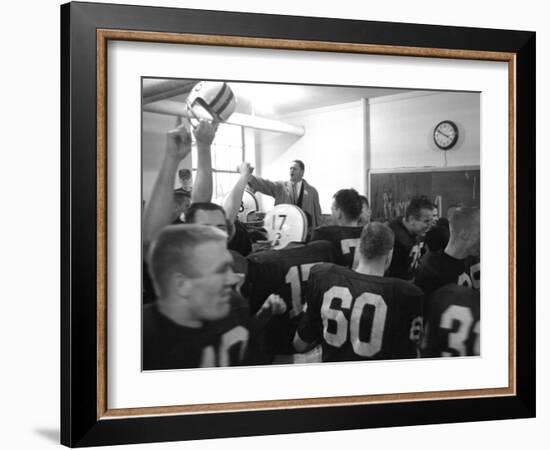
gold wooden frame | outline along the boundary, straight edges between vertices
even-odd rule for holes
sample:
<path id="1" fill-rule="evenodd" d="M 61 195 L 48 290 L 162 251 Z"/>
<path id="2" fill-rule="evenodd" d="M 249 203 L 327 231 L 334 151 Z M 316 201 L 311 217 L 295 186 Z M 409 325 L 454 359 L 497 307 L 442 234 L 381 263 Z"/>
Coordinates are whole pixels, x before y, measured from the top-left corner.
<path id="1" fill-rule="evenodd" d="M 516 191 L 516 53 L 411 47 L 295 40 L 250 38 L 240 37 L 98 29 L 97 34 L 97 264 L 97 419 L 174 414 L 212 413 L 348 405 L 490 397 L 516 396 L 516 211 L 517 206 Z M 440 391 L 412 393 L 314 398 L 188 405 L 118 409 L 107 409 L 107 367 L 106 360 L 107 338 L 106 278 L 107 270 L 106 188 L 107 172 L 107 118 L 106 114 L 107 86 L 107 44 L 109 40 L 225 46 L 274 49 L 302 50 L 423 57 L 499 61 L 508 63 L 509 83 L 509 231 L 509 298 L 508 387 L 504 388 Z"/>

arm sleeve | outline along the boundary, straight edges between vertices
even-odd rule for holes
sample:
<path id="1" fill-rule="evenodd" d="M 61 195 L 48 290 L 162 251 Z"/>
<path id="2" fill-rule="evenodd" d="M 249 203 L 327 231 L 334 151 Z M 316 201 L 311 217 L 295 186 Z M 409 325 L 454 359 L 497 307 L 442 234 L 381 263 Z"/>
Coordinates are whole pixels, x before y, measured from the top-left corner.
<path id="1" fill-rule="evenodd" d="M 280 188 L 280 183 L 274 182 L 255 176 L 251 176 L 248 183 L 252 189 L 261 193 L 275 197 L 277 193 L 278 188 Z"/>
<path id="2" fill-rule="evenodd" d="M 324 235 L 324 233 L 322 229 L 321 228 L 317 228 L 313 230 L 311 241 L 325 240 L 327 239 Z"/>
<path id="3" fill-rule="evenodd" d="M 315 190 L 314 209 L 314 226 L 318 226 L 321 222 L 322 218 L 321 209 L 319 200 L 319 196 L 317 190 Z"/>

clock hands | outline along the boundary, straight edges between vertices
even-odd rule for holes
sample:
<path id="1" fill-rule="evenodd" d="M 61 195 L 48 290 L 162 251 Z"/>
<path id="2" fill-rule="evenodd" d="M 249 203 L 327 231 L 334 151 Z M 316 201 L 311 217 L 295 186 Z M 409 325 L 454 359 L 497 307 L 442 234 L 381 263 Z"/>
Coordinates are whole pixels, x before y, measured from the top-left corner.
<path id="1" fill-rule="evenodd" d="M 439 130 L 436 130 L 436 134 L 437 133 L 441 134 L 447 138 L 450 138 L 450 136 L 446 134 Z"/>

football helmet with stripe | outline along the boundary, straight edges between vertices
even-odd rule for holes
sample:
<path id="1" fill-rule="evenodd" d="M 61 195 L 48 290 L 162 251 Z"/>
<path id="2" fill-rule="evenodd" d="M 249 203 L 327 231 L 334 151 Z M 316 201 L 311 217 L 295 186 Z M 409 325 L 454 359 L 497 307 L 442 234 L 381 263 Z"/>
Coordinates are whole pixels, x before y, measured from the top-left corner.
<path id="1" fill-rule="evenodd" d="M 193 125 L 193 121 L 206 120 L 218 122 L 224 122 L 232 115 L 235 110 L 236 104 L 236 98 L 228 84 L 224 82 L 201 81 L 195 85 L 189 94 L 186 100 L 186 106 L 189 113 L 189 117 Z"/>

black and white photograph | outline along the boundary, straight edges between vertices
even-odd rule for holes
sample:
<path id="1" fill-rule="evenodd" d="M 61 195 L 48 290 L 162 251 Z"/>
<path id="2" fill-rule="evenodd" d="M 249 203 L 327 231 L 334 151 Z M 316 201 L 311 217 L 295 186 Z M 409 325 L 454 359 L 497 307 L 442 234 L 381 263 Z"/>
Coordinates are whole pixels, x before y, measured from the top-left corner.
<path id="1" fill-rule="evenodd" d="M 402 22 L 290 15 L 110 4 L 72 3 L 61 8 L 62 287 L 61 320 L 61 442 L 67 445 L 104 445 L 337 431 L 534 417 L 535 413 L 534 294 L 534 184 L 535 32 L 502 28 Z"/>
<path id="2" fill-rule="evenodd" d="M 545 2 L 458 2 L 390 0 L 385 2 L 266 0 L 95 0 L 83 2 L 34 0 L 5 3 L 2 26 L 2 237 L 2 424 L 0 447 L 11 450 L 44 450 L 65 447 L 183 450 L 386 450 L 547 449 L 550 424 L 550 340 L 548 287 L 550 240 L 544 236 L 549 223 L 550 157 L 544 134 L 550 120 L 550 36 Z"/>
<path id="3" fill-rule="evenodd" d="M 142 370 L 149 371 L 235 366 L 280 365 L 481 356 L 480 271 L 481 188 L 480 143 L 480 92 L 409 88 L 251 82 L 230 80 L 141 77 L 142 284 Z"/>

